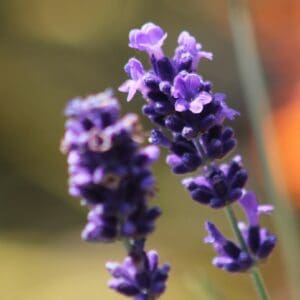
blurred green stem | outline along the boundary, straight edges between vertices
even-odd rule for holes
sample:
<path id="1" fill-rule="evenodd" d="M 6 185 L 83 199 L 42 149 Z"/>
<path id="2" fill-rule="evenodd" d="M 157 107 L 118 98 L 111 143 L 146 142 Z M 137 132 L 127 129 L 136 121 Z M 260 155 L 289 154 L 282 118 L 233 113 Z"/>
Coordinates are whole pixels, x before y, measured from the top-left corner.
<path id="1" fill-rule="evenodd" d="M 238 227 L 237 219 L 234 212 L 232 207 L 231 206 L 227 206 L 225 209 L 226 215 L 229 222 L 236 237 L 239 242 L 240 245 L 244 251 L 248 252 L 247 246 L 241 233 Z"/>
<path id="2" fill-rule="evenodd" d="M 124 238 L 123 241 L 124 246 L 128 254 L 129 252 L 130 254 L 130 252 L 132 248 L 133 241 L 130 239 Z"/>
<path id="3" fill-rule="evenodd" d="M 272 176 L 266 153 L 266 148 L 264 139 L 263 121 L 267 116 L 271 118 L 270 101 L 264 80 L 262 68 L 257 48 L 252 24 L 247 1 L 243 0 L 228 0 L 229 6 L 229 18 L 231 27 L 232 35 L 241 81 L 245 95 L 246 103 L 255 137 L 260 161 L 265 182 L 264 186 L 268 201 L 272 201 L 276 207 L 274 218 L 277 233 L 278 233 L 284 261 L 288 275 L 288 282 L 291 288 L 292 299 L 300 299 L 300 287 L 299 283 L 300 273 L 300 257 L 298 252 L 300 248 L 300 236 L 297 232 L 297 220 L 295 214 L 290 206 L 291 202 L 287 200 L 282 188 L 280 193 Z M 273 127 L 269 134 L 275 138 Z M 274 153 L 277 149 L 272 149 Z M 277 174 L 280 175 L 280 169 Z"/>
<path id="4" fill-rule="evenodd" d="M 268 300 L 269 298 L 264 282 L 259 269 L 257 267 L 253 267 L 250 272 L 251 272 L 251 276 L 254 284 L 256 288 L 258 294 L 260 298 L 260 300 Z"/>
<path id="5" fill-rule="evenodd" d="M 239 228 L 238 227 L 237 219 L 234 212 L 233 208 L 231 206 L 227 206 L 225 209 L 227 218 L 230 223 L 236 237 L 239 242 L 240 245 L 244 251 L 249 252 L 248 248 L 243 237 Z M 269 298 L 266 287 L 264 283 L 264 281 L 258 268 L 257 267 L 253 267 L 250 272 L 251 272 L 251 276 L 258 295 L 260 300 L 268 300 Z"/>

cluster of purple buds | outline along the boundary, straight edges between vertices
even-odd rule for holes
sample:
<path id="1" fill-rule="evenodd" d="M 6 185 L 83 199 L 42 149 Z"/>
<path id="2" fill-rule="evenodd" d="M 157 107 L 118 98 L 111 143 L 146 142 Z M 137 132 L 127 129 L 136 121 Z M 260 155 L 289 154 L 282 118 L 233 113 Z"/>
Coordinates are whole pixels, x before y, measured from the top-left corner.
<path id="1" fill-rule="evenodd" d="M 184 186 L 190 193 L 192 199 L 202 204 L 206 204 L 213 208 L 222 208 L 236 201 L 241 198 L 243 192 L 243 188 L 247 180 L 247 171 L 243 168 L 240 156 L 236 156 L 229 164 L 223 164 L 219 166 L 213 163 L 210 165 L 204 168 L 202 175 L 192 178 L 187 178 L 182 181 Z"/>
<path id="2" fill-rule="evenodd" d="M 241 197 L 239 202 L 245 213 L 248 220 L 248 224 L 241 222 L 238 225 L 245 243 L 242 245 L 238 245 L 224 237 L 214 224 L 207 221 L 205 225 L 208 235 L 205 239 L 205 242 L 213 245 L 218 255 L 218 256 L 213 259 L 213 264 L 217 267 L 230 272 L 241 272 L 246 271 L 253 266 L 269 256 L 276 244 L 276 236 L 268 232 L 265 228 L 261 228 L 259 224 L 259 215 L 264 213 L 267 214 L 271 212 L 273 208 L 271 205 L 258 205 L 256 197 L 253 192 L 247 192 Z"/>
<path id="3" fill-rule="evenodd" d="M 184 32 L 179 35 L 178 44 L 173 57 L 169 58 L 164 55 L 162 48 L 166 35 L 161 28 L 151 23 L 147 23 L 140 29 L 131 30 L 129 46 L 138 50 L 148 52 L 152 68 L 146 71 L 140 61 L 132 57 L 125 66 L 125 70 L 130 78 L 121 85 L 119 90 L 128 93 L 127 101 L 132 99 L 138 90 L 147 101 L 143 108 L 143 113 L 152 121 L 172 134 L 172 142 L 167 145 L 171 153 L 167 160 L 175 173 L 186 173 L 196 170 L 207 157 L 213 159 L 223 157 L 234 148 L 236 142 L 231 128 L 226 128 L 222 125 L 225 119 L 233 119 L 238 113 L 225 104 L 225 94 L 213 93 L 211 83 L 203 80 L 195 71 L 201 58 L 212 59 L 212 54 L 201 50 L 201 45 L 188 32 Z M 203 146 L 203 153 L 199 153 L 193 139 Z M 159 138 L 155 143 L 161 144 Z M 150 138 L 155 140 L 155 136 Z"/>
<path id="4" fill-rule="evenodd" d="M 106 267 L 113 277 L 109 283 L 109 287 L 126 296 L 134 297 L 135 300 L 146 300 L 157 299 L 164 291 L 166 287 L 166 281 L 168 277 L 168 273 L 170 268 L 169 265 L 165 264 L 159 267 L 158 264 L 158 256 L 157 252 L 152 250 L 144 254 L 138 258 L 131 256 L 127 257 L 122 264 L 111 262 L 106 263 Z"/>
<path id="5" fill-rule="evenodd" d="M 119 104 L 110 91 L 90 96 L 85 99 L 77 98 L 73 100 L 67 105 L 65 113 L 68 118 L 66 125 L 66 131 L 61 145 L 62 151 L 68 155 L 69 173 L 69 191 L 71 195 L 82 199 L 81 203 L 89 207 L 88 222 L 82 233 L 82 238 L 88 241 L 107 242 L 113 242 L 117 240 L 127 240 L 130 245 L 129 256 L 124 264 L 114 268 L 109 266 L 110 271 L 115 279 L 111 287 L 138 299 L 156 299 L 158 295 L 162 293 L 169 269 L 165 266 L 157 267 L 157 256 L 153 252 L 145 253 L 144 248 L 144 241 L 149 233 L 154 230 L 155 221 L 161 213 L 159 207 L 149 207 L 148 202 L 150 197 L 153 197 L 155 181 L 150 168 L 159 156 L 159 148 L 154 145 L 141 148 L 140 144 L 143 140 L 143 133 L 137 116 L 133 114 L 128 114 L 121 118 Z M 136 288 L 134 293 L 124 282 L 128 281 L 127 273 L 131 275 L 130 282 Z"/>
<path id="6" fill-rule="evenodd" d="M 195 38 L 185 31 L 178 36 L 178 45 L 172 58 L 168 58 L 163 52 L 162 47 L 167 35 L 160 27 L 152 23 L 147 23 L 139 29 L 132 30 L 129 35 L 129 47 L 148 53 L 151 69 L 145 70 L 141 62 L 135 58 L 130 58 L 124 69 L 130 78 L 120 86 L 119 91 L 128 93 L 127 101 L 130 101 L 138 91 L 147 102 L 142 109 L 143 113 L 159 128 L 152 129 L 149 140 L 152 144 L 167 148 L 169 152 L 165 160 L 175 174 L 183 174 L 192 172 L 203 166 L 203 171 L 201 175 L 194 178 L 185 178 L 182 183 L 189 192 L 192 198 L 199 203 L 204 204 L 216 209 L 223 208 L 237 202 L 242 206 L 248 217 L 249 225 L 240 225 L 240 231 L 245 241 L 243 246 L 225 239 L 213 223 L 206 222 L 206 228 L 209 233 L 206 242 L 212 243 L 219 255 L 213 262 L 216 266 L 229 271 L 246 271 L 270 254 L 276 243 L 276 237 L 268 233 L 266 229 L 259 227 L 258 214 L 262 212 L 268 212 L 271 208 L 258 205 L 254 194 L 246 192 L 245 187 L 248 175 L 238 155 L 228 164 L 217 165 L 216 160 L 224 158 L 237 144 L 233 129 L 224 125 L 224 120 L 232 120 L 239 114 L 225 103 L 225 94 L 213 93 L 211 82 L 204 80 L 197 72 L 198 63 L 203 59 L 212 59 L 212 54 L 204 51 Z"/>

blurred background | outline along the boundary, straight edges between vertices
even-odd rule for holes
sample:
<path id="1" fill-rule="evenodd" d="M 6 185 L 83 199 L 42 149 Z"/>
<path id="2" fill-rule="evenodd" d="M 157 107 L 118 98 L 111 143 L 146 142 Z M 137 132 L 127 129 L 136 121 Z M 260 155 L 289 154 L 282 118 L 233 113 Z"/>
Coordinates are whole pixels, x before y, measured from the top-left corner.
<path id="1" fill-rule="evenodd" d="M 246 111 L 231 38 L 226 1 L 218 0 L 193 0 L 182 2 L 178 0 L 145 1 L 135 0 L 1 0 L 0 5 L 0 97 L 1 101 L 0 126 L 0 300 L 37 300 L 124 299 L 105 287 L 109 277 L 104 267 L 106 260 L 122 260 L 125 254 L 121 244 L 108 245 L 88 244 L 81 241 L 80 232 L 85 222 L 86 209 L 81 208 L 77 199 L 71 199 L 67 193 L 67 171 L 65 159 L 58 149 L 64 126 L 63 109 L 68 99 L 101 91 L 108 87 L 117 88 L 125 79 L 123 67 L 129 57 L 136 53 L 128 48 L 128 31 L 148 21 L 156 22 L 169 33 L 166 52 L 171 54 L 176 43 L 177 36 L 184 28 L 197 37 L 206 51 L 213 51 L 215 59 L 211 62 L 202 62 L 200 71 L 204 78 L 214 82 L 214 90 L 227 93 L 229 105 L 241 111 L 241 117 L 233 123 L 240 142 L 239 150 L 245 157 L 245 163 L 249 168 L 250 178 L 249 187 L 258 191 L 262 202 L 269 201 L 263 193 L 263 183 L 254 140 Z M 210 262 L 214 253 L 211 247 L 203 245 L 202 240 L 204 236 L 203 223 L 204 219 L 211 219 L 224 228 L 225 233 L 231 234 L 223 214 L 219 212 L 214 212 L 191 201 L 180 184 L 180 177 L 173 176 L 164 162 L 163 154 L 154 171 L 158 178 L 158 193 L 154 202 L 160 205 L 164 212 L 157 225 L 157 230 L 150 238 L 148 247 L 158 249 L 163 261 L 168 261 L 173 265 L 167 291 L 163 298 L 167 300 L 188 299 L 208 299 L 211 292 L 217 294 L 216 299 L 255 299 L 255 294 L 247 275 L 238 276 L 227 274 L 212 267 Z M 283 175 L 294 210 L 298 213 L 300 206 L 300 138 L 300 61 L 298 57 L 300 50 L 300 2 L 296 0 L 252 0 L 251 12 L 271 98 L 282 170 L 275 170 Z M 287 299 L 288 295 L 286 278 L 280 258 L 280 250 L 278 247 L 268 262 L 262 268 L 273 299 Z M 139 111 L 142 102 L 139 98 L 127 105 L 124 95 L 115 92 L 123 103 L 123 111 Z M 268 134 L 269 120 L 267 115 L 264 124 L 266 131 L 265 140 L 272 145 L 272 137 Z M 150 124 L 145 121 L 144 125 L 146 130 L 150 129 Z M 268 152 L 272 162 L 272 146 Z M 267 225 L 272 228 L 271 221 L 266 218 Z"/>

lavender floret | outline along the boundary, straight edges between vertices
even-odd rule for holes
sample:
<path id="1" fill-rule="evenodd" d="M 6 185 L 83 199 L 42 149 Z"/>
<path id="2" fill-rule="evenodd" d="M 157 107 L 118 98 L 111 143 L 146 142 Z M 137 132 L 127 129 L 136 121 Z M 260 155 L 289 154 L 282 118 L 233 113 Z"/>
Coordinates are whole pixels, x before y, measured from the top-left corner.
<path id="1" fill-rule="evenodd" d="M 258 264 L 266 259 L 270 255 L 276 244 L 277 239 L 275 235 L 271 234 L 264 228 L 260 227 L 259 222 L 259 215 L 263 213 L 267 214 L 271 212 L 273 208 L 271 205 L 258 205 L 255 194 L 252 192 L 246 192 L 239 201 L 246 214 L 248 220 L 248 224 L 241 222 L 238 225 L 245 241 L 246 249 L 242 249 L 242 247 L 231 241 L 226 239 L 220 232 L 215 225 L 207 221 L 205 225 L 208 235 L 205 239 L 205 242 L 213 245 L 218 255 L 218 256 L 213 259 L 213 264 L 217 267 L 230 272 L 236 272 L 247 271 L 254 265 Z"/>
<path id="2" fill-rule="evenodd" d="M 157 58 L 163 56 L 163 53 L 161 48 L 165 39 L 166 39 L 167 35 L 160 27 L 152 23 L 146 23 L 139 29 L 134 29 L 130 31 L 129 38 L 129 46 L 136 49 L 141 51 L 145 51 L 151 56 L 156 56 Z"/>
<path id="3" fill-rule="evenodd" d="M 132 297 L 136 300 L 146 300 L 157 299 L 164 291 L 166 287 L 166 282 L 170 268 L 168 264 L 165 264 L 161 266 L 158 265 L 158 253 L 152 250 L 147 253 L 145 251 L 139 258 L 134 258 L 130 256 L 125 259 L 122 264 L 111 262 L 106 263 L 106 267 L 113 277 L 109 283 L 109 287 L 126 296 Z"/>
<path id="4" fill-rule="evenodd" d="M 205 227 L 208 233 L 208 235 L 203 242 L 207 243 L 212 244 L 214 248 L 218 255 L 218 256 L 214 258 L 212 262 L 214 266 L 225 270 L 231 272 L 242 272 L 246 271 L 252 267 L 255 262 L 251 256 L 250 256 L 246 250 L 242 249 L 232 241 L 226 239 L 217 228 L 213 223 L 205 222 Z"/>
<path id="5" fill-rule="evenodd" d="M 190 193 L 192 199 L 202 204 L 208 205 L 212 208 L 222 208 L 240 199 L 242 195 L 244 186 L 247 180 L 247 171 L 243 168 L 240 156 L 236 156 L 229 164 L 223 164 L 219 166 L 212 164 L 209 166 L 204 168 L 202 175 L 192 178 L 186 178 L 181 182 Z"/>

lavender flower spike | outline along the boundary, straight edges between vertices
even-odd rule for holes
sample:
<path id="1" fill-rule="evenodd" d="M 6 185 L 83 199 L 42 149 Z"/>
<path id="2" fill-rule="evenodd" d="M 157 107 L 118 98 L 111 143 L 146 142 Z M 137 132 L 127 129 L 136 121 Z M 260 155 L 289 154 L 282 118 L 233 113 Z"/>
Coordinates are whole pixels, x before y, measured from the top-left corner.
<path id="1" fill-rule="evenodd" d="M 169 265 L 158 266 L 158 254 L 154 251 L 145 252 L 144 245 L 147 237 L 154 229 L 156 220 L 161 213 L 159 207 L 149 207 L 148 201 L 154 194 L 154 187 L 155 181 L 150 169 L 151 165 L 158 159 L 160 152 L 158 146 L 152 145 L 144 147 L 139 146 L 143 139 L 141 127 L 136 115 L 128 114 L 121 118 L 119 104 L 110 91 L 89 96 L 85 99 L 77 98 L 68 104 L 65 113 L 68 118 L 66 125 L 66 131 L 62 144 L 62 151 L 68 155 L 69 173 L 69 188 L 71 195 L 80 197 L 82 204 L 86 205 L 90 210 L 87 224 L 82 232 L 82 238 L 87 241 L 98 242 L 113 242 L 121 239 L 128 243 L 128 255 L 123 264 L 107 263 L 107 268 L 113 277 L 108 286 L 124 295 L 132 297 L 136 300 L 155 300 L 164 292 L 169 270 Z M 143 68 L 134 61 L 129 72 L 137 82 L 143 74 Z"/>
<path id="2" fill-rule="evenodd" d="M 172 140 L 168 147 L 170 151 L 167 161 L 174 173 L 184 174 L 196 170 L 205 159 L 220 159 L 233 149 L 236 143 L 232 129 L 223 127 L 224 119 L 233 119 L 238 113 L 226 105 L 224 95 L 219 93 L 213 93 L 211 83 L 195 73 L 196 66 L 201 58 L 212 58 L 211 54 L 202 51 L 201 46 L 193 37 L 186 32 L 180 34 L 178 40 L 179 45 L 176 49 L 174 57 L 170 58 L 162 54 L 161 47 L 166 35 L 160 27 L 151 23 L 147 23 L 139 29 L 132 30 L 129 35 L 129 46 L 147 52 L 150 56 L 151 70 L 144 70 L 140 62 L 132 57 L 126 65 L 125 69 L 130 78 L 122 84 L 119 90 L 126 93 L 128 101 L 139 91 L 147 103 L 143 107 L 143 113 L 162 130 L 169 131 L 172 135 Z M 198 139 L 199 143 L 203 148 L 203 153 L 199 153 L 194 144 L 194 139 Z"/>
<path id="3" fill-rule="evenodd" d="M 247 252 L 243 250 L 233 242 L 225 238 L 213 223 L 205 222 L 205 227 L 208 233 L 208 235 L 203 242 L 212 244 L 219 255 L 213 259 L 213 264 L 217 267 L 225 270 L 229 272 L 242 272 L 247 270 L 254 265 L 254 261 L 251 257 Z"/>
<path id="4" fill-rule="evenodd" d="M 109 287 L 126 296 L 134 297 L 135 300 L 148 300 L 157 299 L 164 291 L 166 287 L 166 282 L 170 268 L 168 264 L 165 264 L 159 267 L 158 264 L 158 256 L 157 252 L 152 250 L 147 253 L 144 252 L 141 258 L 136 259 L 130 256 L 126 258 L 122 264 L 120 264 L 113 262 L 107 262 L 106 267 L 113 277 L 109 282 Z"/>
<path id="5" fill-rule="evenodd" d="M 161 48 L 167 35 L 160 27 L 150 22 L 145 24 L 139 29 L 134 29 L 130 31 L 129 38 L 129 47 L 137 49 L 141 51 L 146 51 L 150 57 L 154 55 L 157 59 L 163 57 L 163 53 Z"/>
<path id="6" fill-rule="evenodd" d="M 141 129 L 136 115 L 128 114 L 121 119 L 120 114 L 120 108 L 117 101 L 110 92 L 105 92 L 82 99 L 76 99 L 70 102 L 66 110 L 66 114 L 69 118 L 66 124 L 66 132 L 62 144 L 63 151 L 68 154 L 69 172 L 70 176 L 69 183 L 69 189 L 72 196 L 80 197 L 83 204 L 87 205 L 91 210 L 88 216 L 88 223 L 82 234 L 83 239 L 90 241 L 112 242 L 120 238 L 144 238 L 154 230 L 155 221 L 160 214 L 160 209 L 156 207 L 148 208 L 148 198 L 154 194 L 154 185 L 155 181 L 149 168 L 159 155 L 159 148 L 155 145 L 142 148 L 138 145 L 142 140 Z"/>

